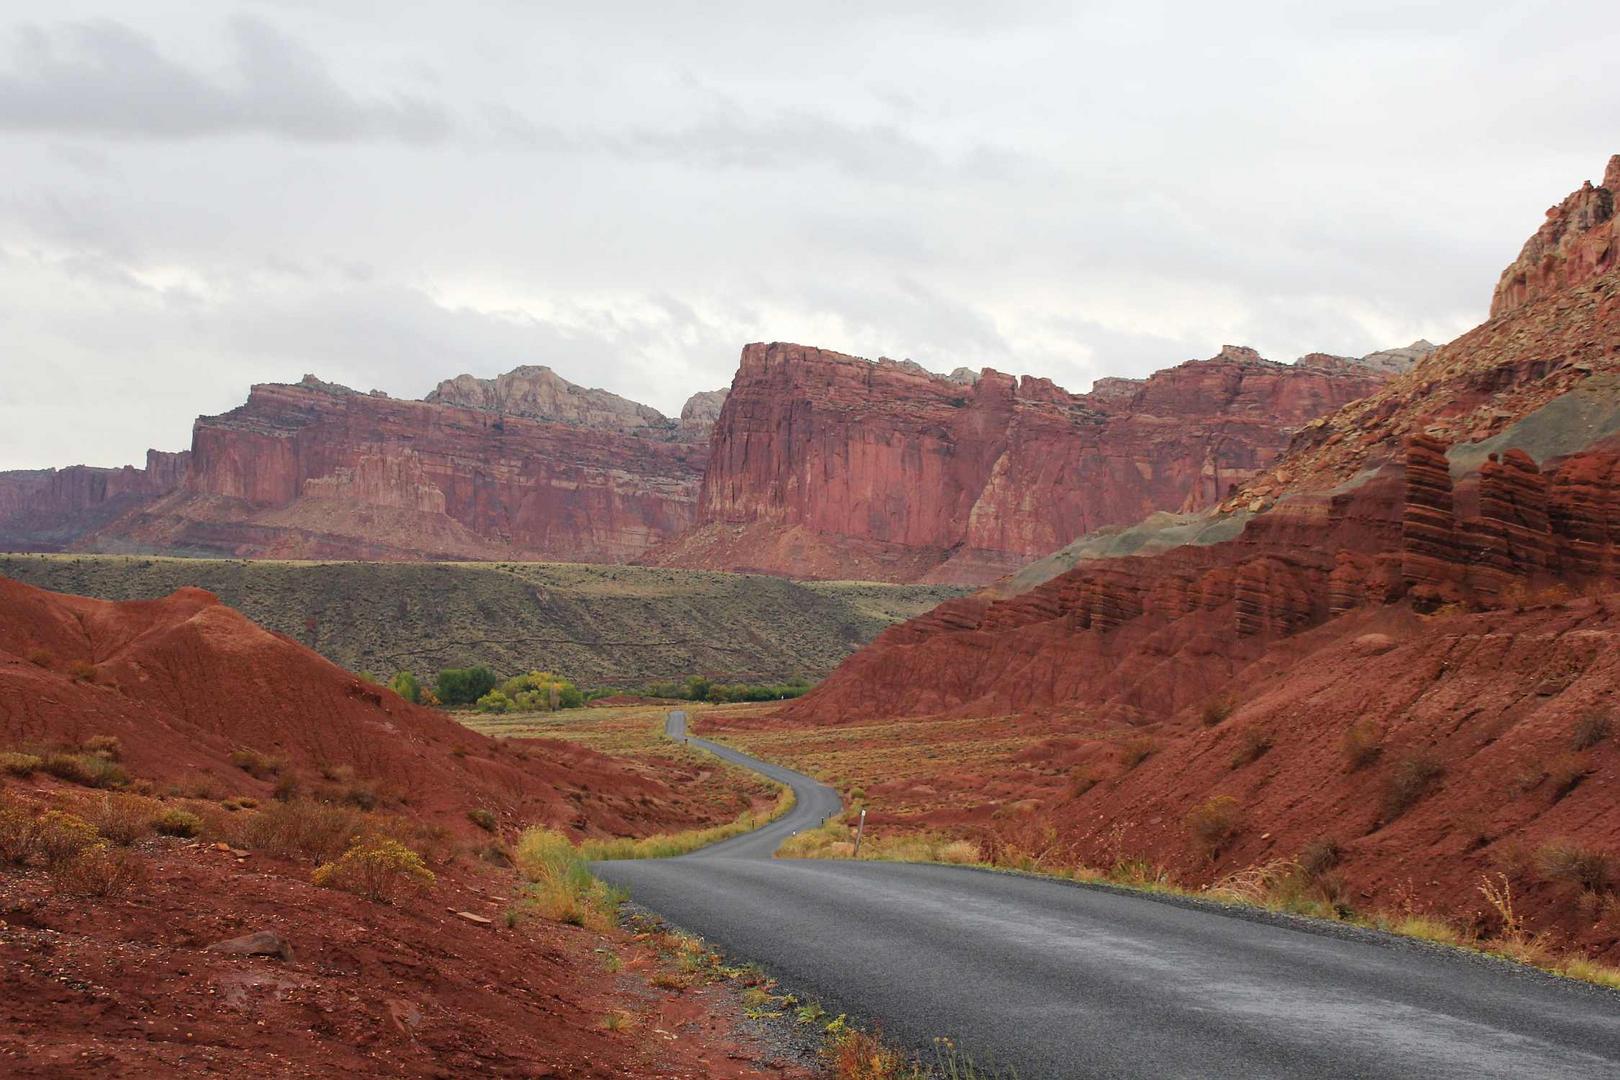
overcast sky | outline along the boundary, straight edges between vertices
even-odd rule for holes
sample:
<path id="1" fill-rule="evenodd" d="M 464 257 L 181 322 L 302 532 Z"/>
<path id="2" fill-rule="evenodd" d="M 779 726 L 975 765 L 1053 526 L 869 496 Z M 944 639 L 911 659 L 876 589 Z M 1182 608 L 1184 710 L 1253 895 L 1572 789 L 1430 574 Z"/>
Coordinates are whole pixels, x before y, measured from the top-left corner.
<path id="1" fill-rule="evenodd" d="M 1100 375 L 1140 375 L 1241 342 L 1283 361 L 1313 350 L 1358 354 L 1425 336 L 1442 342 L 1483 319 L 1495 278 L 1552 204 L 1620 152 L 1620 4 L 1595 2 L 1172 3 L 921 0 L 774 4 L 760 0 L 425 3 L 0 0 L 0 468 L 138 462 L 146 447 L 186 447 L 193 417 L 238 405 L 250 383 L 320 377 L 415 398 L 460 371 L 486 376 L 532 362 L 675 413 L 688 393 L 728 384 L 744 342 L 787 339 L 855 353 L 1046 375 L 1077 391 Z"/>

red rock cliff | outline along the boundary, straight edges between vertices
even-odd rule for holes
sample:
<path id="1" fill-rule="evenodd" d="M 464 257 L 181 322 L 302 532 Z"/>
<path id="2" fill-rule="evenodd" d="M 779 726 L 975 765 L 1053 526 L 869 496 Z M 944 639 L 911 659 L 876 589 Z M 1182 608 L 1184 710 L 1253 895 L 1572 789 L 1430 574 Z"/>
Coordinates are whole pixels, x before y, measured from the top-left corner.
<path id="1" fill-rule="evenodd" d="M 1186 363 L 1143 380 L 1108 380 L 1092 394 L 1074 395 L 1042 378 L 1016 378 L 987 369 L 978 378 L 931 375 L 915 364 L 868 360 L 779 342 L 748 346 L 715 430 L 710 467 L 704 479 L 698 530 L 653 557 L 675 565 L 749 569 L 808 577 L 865 576 L 896 580 L 988 581 L 1095 528 L 1137 520 L 1155 510 L 1199 510 L 1217 501 L 1281 454 L 1294 428 L 1376 388 L 1382 376 L 1350 362 L 1296 366 L 1266 362 L 1250 349 L 1229 347 L 1212 360 Z"/>
<path id="2" fill-rule="evenodd" d="M 149 449 L 145 467 L 102 468 L 78 465 L 59 469 L 0 472 L 0 548 L 15 550 L 53 550 L 127 511 L 174 491 L 184 479 L 190 456 L 189 452 L 169 453 Z"/>
<path id="3" fill-rule="evenodd" d="M 1616 215 L 1616 202 L 1620 197 L 1620 153 L 1610 157 L 1602 184 L 1595 187 L 1589 182 L 1547 211 L 1545 223 L 1525 244 L 1518 258 L 1502 273 L 1489 310 L 1493 317 L 1504 315 L 1531 301 L 1596 278 L 1614 267 L 1620 259 L 1620 219 Z"/>
<path id="4" fill-rule="evenodd" d="M 477 408 L 360 394 L 307 377 L 301 384 L 255 386 L 246 404 L 226 414 L 197 420 L 191 465 L 182 490 L 118 521 L 89 540 L 89 544 L 296 558 L 522 558 L 621 562 L 685 528 L 692 520 L 706 449 L 681 438 L 673 424 L 647 432 L 625 430 L 619 418 L 605 429 L 588 426 L 583 415 L 565 423 Z"/>

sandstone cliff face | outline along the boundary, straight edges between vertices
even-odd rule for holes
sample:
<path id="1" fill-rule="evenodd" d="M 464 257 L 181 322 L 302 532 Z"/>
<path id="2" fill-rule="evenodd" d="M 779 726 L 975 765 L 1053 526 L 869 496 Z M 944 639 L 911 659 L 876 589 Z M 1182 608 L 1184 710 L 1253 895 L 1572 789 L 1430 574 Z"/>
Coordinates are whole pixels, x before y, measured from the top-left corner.
<path id="1" fill-rule="evenodd" d="M 1043 378 L 1017 378 L 987 369 L 978 377 L 933 375 L 910 361 L 870 360 L 782 343 L 748 346 L 716 428 L 697 531 L 652 556 L 668 564 L 745 569 L 812 577 L 867 575 L 889 579 L 984 583 L 1091 530 L 1136 520 L 1157 509 L 1196 510 L 1212 504 L 1271 462 L 1286 446 L 1291 429 L 1377 387 L 1381 376 L 1352 365 L 1294 366 L 1270 363 L 1248 349 L 1229 347 L 1212 360 L 1187 363 L 1143 380 L 1106 380 L 1091 394 L 1073 395 Z"/>
<path id="2" fill-rule="evenodd" d="M 54 550 L 126 512 L 177 489 L 185 476 L 190 452 L 168 453 L 149 449 L 145 467 L 100 468 L 76 465 L 61 469 L 0 472 L 0 548 L 11 550 Z"/>
<path id="3" fill-rule="evenodd" d="M 546 366 L 525 365 L 491 379 L 480 379 L 465 373 L 442 383 L 423 400 L 430 403 L 447 404 L 501 414 L 573 424 L 598 430 L 677 432 L 678 425 L 654 409 L 600 389 L 586 388 L 567 381 Z"/>
<path id="4" fill-rule="evenodd" d="M 729 387 L 717 390 L 696 393 L 685 402 L 680 415 L 680 424 L 683 434 L 695 439 L 707 440 L 719 417 L 729 393 Z"/>
<path id="5" fill-rule="evenodd" d="M 578 419 L 595 415 L 583 402 L 570 423 L 539 420 L 496 411 L 359 394 L 308 379 L 301 384 L 254 386 L 246 405 L 220 416 L 198 419 L 190 466 L 182 489 L 132 514 L 84 542 L 92 547 L 137 545 L 146 549 L 300 558 L 521 558 L 623 562 L 690 524 L 703 469 L 704 449 L 659 431 L 642 434 L 621 430 L 632 421 L 617 413 L 591 428 Z M 519 402 L 528 382 L 507 382 L 508 402 Z"/>
<path id="6" fill-rule="evenodd" d="M 1601 187 L 1588 183 L 1547 211 L 1547 220 L 1525 244 L 1518 258 L 1502 274 L 1491 303 L 1491 317 L 1503 316 L 1530 302 L 1589 281 L 1614 268 L 1620 258 L 1620 219 L 1616 218 L 1616 201 L 1620 196 L 1620 154 L 1610 157 Z"/>

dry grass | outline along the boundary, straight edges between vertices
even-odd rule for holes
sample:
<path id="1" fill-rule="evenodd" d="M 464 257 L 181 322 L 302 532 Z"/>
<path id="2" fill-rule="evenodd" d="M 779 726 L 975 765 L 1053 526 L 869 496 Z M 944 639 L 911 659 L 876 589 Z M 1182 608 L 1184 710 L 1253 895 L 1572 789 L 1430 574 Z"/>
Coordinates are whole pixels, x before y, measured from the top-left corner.
<path id="1" fill-rule="evenodd" d="M 1241 829 L 1241 810 L 1235 798 L 1229 795 L 1216 795 L 1206 800 L 1189 812 L 1186 818 L 1186 825 L 1195 843 L 1207 857 L 1213 859 L 1236 838 Z"/>
<path id="2" fill-rule="evenodd" d="M 1592 768 L 1582 757 L 1574 753 L 1559 754 L 1548 762 L 1545 768 L 1545 778 L 1548 783 L 1548 793 L 1551 801 L 1556 803 L 1575 790 L 1591 774 Z"/>
<path id="3" fill-rule="evenodd" d="M 1273 743 L 1273 736 L 1269 730 L 1251 727 L 1239 733 L 1231 760 L 1231 766 L 1234 770 L 1242 768 L 1258 760 L 1271 750 Z"/>
<path id="4" fill-rule="evenodd" d="M 164 808 L 158 800 L 122 793 L 110 793 L 93 800 L 83 807 L 86 816 L 103 837 L 121 846 L 129 846 L 153 831 L 153 818 Z"/>
<path id="5" fill-rule="evenodd" d="M 1209 699 L 1200 710 L 1200 719 L 1202 724 L 1207 727 L 1217 726 L 1230 717 L 1236 706 L 1235 699 L 1230 696 L 1224 695 Z"/>
<path id="6" fill-rule="evenodd" d="M 91 844 L 52 869 L 52 880 L 58 890 L 67 895 L 86 898 L 109 898 L 121 896 L 144 887 L 151 876 L 143 859 L 129 851 L 115 849 L 103 841 Z"/>
<path id="7" fill-rule="evenodd" d="M 1364 719 L 1353 723 L 1346 731 L 1342 741 L 1342 748 L 1348 769 L 1354 771 L 1370 766 L 1382 754 L 1382 734 L 1377 724 L 1370 720 Z"/>
<path id="8" fill-rule="evenodd" d="M 579 847 L 563 834 L 543 828 L 530 828 L 523 833 L 515 852 L 516 865 L 532 885 L 525 903 L 526 908 L 547 919 L 605 932 L 616 926 L 618 907 L 625 897 L 593 876 Z"/>
<path id="9" fill-rule="evenodd" d="M 985 862 L 980 843 L 975 841 L 928 833 L 881 834 L 869 829 L 862 841 L 861 860 L 941 863 L 955 865 L 970 865 Z M 844 818 L 836 818 L 816 829 L 804 830 L 786 840 L 775 854 L 779 858 L 847 859 L 853 856 L 854 826 Z"/>
<path id="10" fill-rule="evenodd" d="M 365 816 L 352 808 L 336 806 L 305 799 L 295 799 L 285 802 L 273 802 L 260 811 L 234 815 L 229 819 L 228 839 L 240 846 L 262 851 L 281 858 L 326 861 L 336 858 L 348 849 L 355 840 L 368 830 Z"/>
<path id="11" fill-rule="evenodd" d="M 1138 736 L 1121 741 L 1118 748 L 1120 764 L 1127 770 L 1135 768 L 1159 750 L 1159 744 L 1153 738 L 1146 736 Z"/>
<path id="12" fill-rule="evenodd" d="M 849 1030 L 830 1043 L 824 1055 L 830 1074 L 837 1080 L 911 1080 L 923 1076 L 901 1053 L 884 1043 L 880 1037 L 863 1031 Z"/>
<path id="13" fill-rule="evenodd" d="M 1584 892 L 1602 894 L 1611 891 L 1614 885 L 1613 860 L 1609 853 L 1566 839 L 1551 842 L 1541 847 L 1536 854 L 1536 863 L 1543 881 L 1575 887 Z"/>
<path id="14" fill-rule="evenodd" d="M 1577 752 L 1588 749 L 1606 740 L 1610 736 L 1612 728 L 1611 720 L 1607 714 L 1593 711 L 1583 716 L 1575 723 L 1571 736 L 1571 749 Z"/>
<path id="15" fill-rule="evenodd" d="M 1420 800 L 1437 788 L 1444 773 L 1444 766 L 1436 756 L 1426 751 L 1413 751 L 1397 760 L 1383 779 L 1380 798 L 1381 820 L 1387 824 L 1397 819 Z"/>

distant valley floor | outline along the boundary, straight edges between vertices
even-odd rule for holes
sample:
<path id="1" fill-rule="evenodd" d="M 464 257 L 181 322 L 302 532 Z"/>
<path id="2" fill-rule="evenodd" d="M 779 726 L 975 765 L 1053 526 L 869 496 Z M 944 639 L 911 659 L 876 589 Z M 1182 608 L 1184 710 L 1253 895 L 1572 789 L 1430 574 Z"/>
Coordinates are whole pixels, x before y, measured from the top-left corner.
<path id="1" fill-rule="evenodd" d="M 188 584 L 206 589 L 262 625 L 290 636 L 351 670 L 389 675 L 402 669 L 425 673 L 482 663 L 503 674 L 542 668 L 558 672 L 585 686 L 632 686 L 699 673 L 732 681 L 774 681 L 800 676 L 817 679 L 891 623 L 910 618 L 965 590 L 946 586 L 835 582 L 797 582 L 771 577 L 648 567 L 537 563 L 413 563 L 301 562 L 124 556 L 0 554 L 0 575 L 52 590 L 117 600 L 160 597 Z"/>

